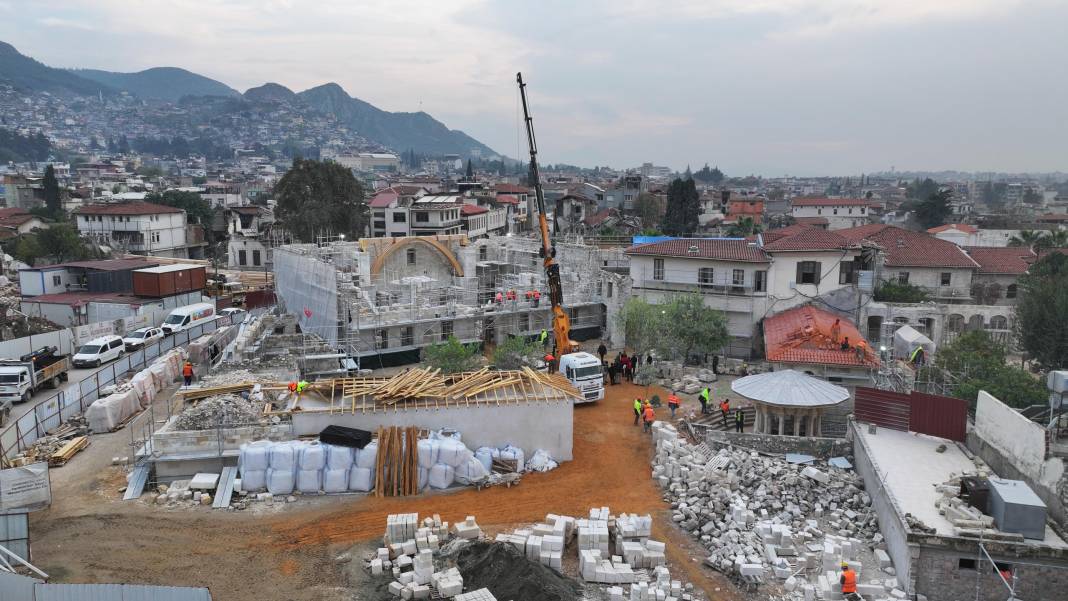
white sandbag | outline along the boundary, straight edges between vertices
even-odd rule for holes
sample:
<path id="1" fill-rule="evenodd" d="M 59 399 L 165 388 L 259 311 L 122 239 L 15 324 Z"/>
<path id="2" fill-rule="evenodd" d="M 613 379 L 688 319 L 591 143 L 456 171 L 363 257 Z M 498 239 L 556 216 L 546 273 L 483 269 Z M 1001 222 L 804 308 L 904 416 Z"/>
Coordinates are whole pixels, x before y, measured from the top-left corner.
<path id="1" fill-rule="evenodd" d="M 322 487 L 322 471 L 316 469 L 306 470 L 297 470 L 296 488 L 302 493 L 311 494 L 318 493 Z"/>
<path id="2" fill-rule="evenodd" d="M 322 472 L 322 488 L 325 493 L 340 493 L 348 491 L 349 469 L 327 469 Z"/>
<path id="3" fill-rule="evenodd" d="M 446 464 L 440 463 L 435 465 L 429 470 L 428 479 L 428 483 L 431 488 L 438 489 L 445 489 L 452 485 L 455 478 L 455 468 Z"/>
<path id="4" fill-rule="evenodd" d="M 455 469 L 455 481 L 460 484 L 467 485 L 479 482 L 487 477 L 489 470 L 486 469 L 480 459 L 476 456 L 471 458 L 467 461 Z"/>
<path id="5" fill-rule="evenodd" d="M 429 477 L 429 469 L 418 468 L 418 489 L 423 490 L 428 487 Z"/>
<path id="6" fill-rule="evenodd" d="M 378 443 L 376 441 L 372 441 L 359 451 L 356 458 L 356 467 L 372 469 L 376 467 Z"/>
<path id="7" fill-rule="evenodd" d="M 526 461 L 525 468 L 530 471 L 545 472 L 549 471 L 558 467 L 558 463 L 543 449 L 537 449 L 530 459 Z"/>
<path id="8" fill-rule="evenodd" d="M 242 469 L 240 478 L 242 490 L 249 492 L 260 491 L 266 487 L 266 470 L 246 470 Z"/>
<path id="9" fill-rule="evenodd" d="M 326 465 L 326 452 L 322 444 L 312 443 L 304 446 L 300 450 L 300 454 L 298 460 L 298 466 L 300 470 L 322 470 Z"/>
<path id="10" fill-rule="evenodd" d="M 239 456 L 239 466 L 244 473 L 244 470 L 257 471 L 265 471 L 269 466 L 269 451 L 273 443 L 269 441 L 255 441 L 241 445 Z"/>
<path id="11" fill-rule="evenodd" d="M 269 453 L 269 465 L 272 470 L 286 470 L 293 472 L 296 468 L 296 451 L 297 447 L 291 442 L 284 442 L 271 445 Z"/>
<path id="12" fill-rule="evenodd" d="M 374 487 L 374 473 L 370 468 L 354 467 L 349 472 L 348 490 L 352 491 L 363 492 L 371 491 Z"/>
<path id="13" fill-rule="evenodd" d="M 438 463 L 443 463 L 455 468 L 457 466 L 467 461 L 467 459 L 473 455 L 470 451 L 463 443 L 453 439 L 446 438 L 439 441 Z"/>
<path id="14" fill-rule="evenodd" d="M 333 470 L 348 470 L 354 462 L 353 448 L 335 445 L 323 445 L 326 452 L 326 468 Z"/>
<path id="15" fill-rule="evenodd" d="M 439 441 L 432 439 L 418 440 L 418 464 L 420 468 L 428 469 L 438 462 L 439 446 Z"/>
<path id="16" fill-rule="evenodd" d="M 501 448 L 500 457 L 502 459 L 512 461 L 512 460 L 516 461 L 517 468 L 517 472 L 524 472 L 524 453 L 522 449 L 509 445 L 502 449 Z"/>
<path id="17" fill-rule="evenodd" d="M 141 410 L 141 404 L 136 392 L 133 388 L 127 388 L 95 401 L 87 408 L 85 414 L 90 430 L 95 433 L 104 433 L 114 430 L 120 423 Z"/>
<path id="18" fill-rule="evenodd" d="M 294 489 L 294 471 L 291 469 L 272 469 L 267 470 L 266 474 L 267 478 L 266 487 L 268 491 L 274 495 L 288 495 L 292 493 Z"/>
<path id="19" fill-rule="evenodd" d="M 462 442 L 462 436 L 460 432 L 456 430 L 441 430 L 430 431 L 430 438 L 434 440 L 442 440 L 449 439 Z"/>
<path id="20" fill-rule="evenodd" d="M 499 450 L 491 447 L 480 447 L 475 453 L 475 457 L 483 466 L 485 471 L 488 473 L 492 471 L 492 461 L 495 456 L 499 456 Z"/>

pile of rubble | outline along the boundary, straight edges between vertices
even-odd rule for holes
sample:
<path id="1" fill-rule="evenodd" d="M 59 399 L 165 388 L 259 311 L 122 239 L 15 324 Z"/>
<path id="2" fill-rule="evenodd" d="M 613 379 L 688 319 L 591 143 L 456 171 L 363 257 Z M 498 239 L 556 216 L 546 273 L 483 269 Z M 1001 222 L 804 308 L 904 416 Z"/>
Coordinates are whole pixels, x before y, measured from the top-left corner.
<path id="1" fill-rule="evenodd" d="M 211 397 L 201 400 L 194 406 L 188 408 L 176 417 L 172 427 L 177 430 L 202 430 L 211 429 L 221 426 L 254 424 L 259 422 L 262 418 L 262 402 L 237 395 L 228 394 Z"/>
<path id="2" fill-rule="evenodd" d="M 63 448 L 73 439 L 86 436 L 89 432 L 86 418 L 81 414 L 75 414 L 60 426 L 49 431 L 43 436 L 37 439 L 31 446 L 14 457 L 10 463 L 14 466 L 19 466 L 37 462 L 50 460 L 59 450 Z"/>
<path id="3" fill-rule="evenodd" d="M 789 463 L 782 458 L 765 456 L 747 450 L 729 449 L 713 451 L 705 445 L 690 445 L 668 423 L 654 423 L 655 455 L 652 475 L 665 491 L 673 509 L 673 521 L 699 539 L 710 553 L 705 561 L 710 567 L 752 583 L 762 583 L 773 577 L 781 581 L 788 598 L 828 597 L 838 589 L 838 570 L 842 562 L 849 563 L 863 576 L 860 558 L 874 553 L 875 560 L 869 560 L 869 571 L 880 570 L 877 599 L 898 589 L 894 574 L 868 493 L 861 490 L 862 482 L 854 473 L 827 465 L 826 469 Z"/>

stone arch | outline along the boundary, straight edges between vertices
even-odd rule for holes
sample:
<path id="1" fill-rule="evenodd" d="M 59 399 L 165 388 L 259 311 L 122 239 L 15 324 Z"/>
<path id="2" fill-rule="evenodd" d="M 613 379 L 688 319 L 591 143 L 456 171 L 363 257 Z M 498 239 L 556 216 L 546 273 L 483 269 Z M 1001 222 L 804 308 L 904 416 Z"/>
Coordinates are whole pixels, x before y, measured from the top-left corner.
<path id="1" fill-rule="evenodd" d="M 984 316 L 981 314 L 974 314 L 969 318 L 966 329 L 970 331 L 975 330 L 980 330 L 984 328 Z"/>
<path id="2" fill-rule="evenodd" d="M 957 314 L 952 314 L 947 317 L 945 325 L 946 330 L 950 332 L 958 333 L 963 331 L 965 321 L 963 315 Z"/>
<path id="3" fill-rule="evenodd" d="M 371 267 L 371 277 L 379 275 L 387 259 L 402 248 L 409 248 L 416 244 L 423 244 L 428 246 L 439 254 L 449 262 L 456 276 L 463 277 L 463 269 L 458 260 L 448 247 L 431 237 L 407 237 L 398 239 L 375 258 Z"/>
<path id="4" fill-rule="evenodd" d="M 1008 329 L 1008 321 L 1006 317 L 1001 315 L 996 315 L 991 317 L 987 326 L 991 329 L 1002 330 Z"/>

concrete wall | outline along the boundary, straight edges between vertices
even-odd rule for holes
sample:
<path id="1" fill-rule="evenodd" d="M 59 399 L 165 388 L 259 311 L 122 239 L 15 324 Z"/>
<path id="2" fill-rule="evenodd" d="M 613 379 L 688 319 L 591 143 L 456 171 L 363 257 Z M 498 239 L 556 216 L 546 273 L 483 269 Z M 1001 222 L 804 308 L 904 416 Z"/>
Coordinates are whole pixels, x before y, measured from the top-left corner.
<path id="1" fill-rule="evenodd" d="M 1046 486 L 1055 486 L 1064 474 L 1064 463 L 1058 459 L 1046 459 L 1046 442 L 1044 429 L 986 392 L 979 391 L 974 429 L 977 436 L 1012 459 L 1017 469 Z"/>
<path id="2" fill-rule="evenodd" d="M 993 573 L 991 564 L 984 560 L 979 566 L 980 570 L 960 566 L 960 560 L 977 560 L 977 551 L 972 543 L 971 548 L 958 550 L 921 547 L 916 565 L 917 569 L 916 592 L 926 595 L 930 601 L 980 600 L 985 601 L 1004 601 L 1011 596 L 998 576 Z M 1044 562 L 1030 558 L 1020 563 L 1015 563 L 1012 557 L 1004 557 L 1004 563 L 1011 564 L 1016 572 L 1017 580 L 1015 596 L 1019 599 L 1032 600 L 1068 599 L 1068 567 L 1064 563 Z M 992 558 L 1000 562 L 1003 558 L 992 552 Z M 977 597 L 977 583 L 979 588 Z"/>
<path id="3" fill-rule="evenodd" d="M 769 274 L 769 296 L 775 298 L 771 313 L 776 313 L 810 301 L 812 296 L 818 296 L 849 285 L 840 283 L 840 264 L 844 261 L 853 261 L 860 253 L 852 251 L 847 253 L 839 252 L 775 252 Z M 796 283 L 798 262 L 815 261 L 820 263 L 821 275 L 818 285 Z M 789 286 L 794 282 L 794 287 Z"/>
<path id="4" fill-rule="evenodd" d="M 457 406 L 422 409 L 391 410 L 354 414 L 332 414 L 324 412 L 306 412 L 293 414 L 293 428 L 296 436 L 317 434 L 330 424 L 373 431 L 379 427 L 398 426 L 414 426 L 431 429 L 454 428 L 461 432 L 464 443 L 473 450 L 481 446 L 499 447 L 509 444 L 522 448 L 529 457 L 538 448 L 544 449 L 560 462 L 572 460 L 573 428 L 573 405 L 569 402 L 525 403 L 506 405 Z"/>
<path id="5" fill-rule="evenodd" d="M 896 577 L 904 590 L 911 594 L 916 590 L 916 571 L 913 563 L 919 556 L 919 548 L 907 541 L 907 531 L 901 516 L 903 515 L 883 485 L 879 467 L 874 463 L 862 437 L 857 435 L 856 429 L 868 425 L 859 425 L 855 422 L 850 422 L 848 436 L 853 442 L 854 467 L 865 483 L 865 489 L 872 499 L 872 506 L 878 517 L 878 522 L 886 543 L 886 550 L 892 560 L 896 573 Z"/>
<path id="6" fill-rule="evenodd" d="M 852 442 L 846 439 L 830 438 L 816 438 L 728 432 L 713 430 L 707 430 L 707 442 L 711 445 L 723 445 L 727 444 L 749 448 L 760 452 L 781 454 L 790 453 L 808 454 L 824 459 L 832 457 L 852 455 Z"/>

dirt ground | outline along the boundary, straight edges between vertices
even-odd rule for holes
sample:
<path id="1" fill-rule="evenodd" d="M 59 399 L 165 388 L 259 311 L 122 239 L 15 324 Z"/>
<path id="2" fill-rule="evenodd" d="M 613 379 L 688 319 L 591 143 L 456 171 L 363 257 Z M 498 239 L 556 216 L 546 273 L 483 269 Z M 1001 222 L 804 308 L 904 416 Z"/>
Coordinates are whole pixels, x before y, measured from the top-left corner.
<path id="1" fill-rule="evenodd" d="M 633 424 L 632 398 L 665 391 L 629 385 L 609 386 L 606 400 L 575 408 L 574 460 L 547 474 L 526 474 L 518 487 L 427 494 L 407 499 L 346 496 L 316 498 L 282 507 L 273 512 L 190 510 L 173 510 L 120 500 L 125 471 L 111 466 L 111 457 L 129 455 L 129 430 L 95 437 L 91 446 L 67 466 L 52 471 L 54 506 L 31 517 L 32 560 L 58 582 L 119 582 L 210 587 L 215 601 L 234 601 L 247 599 L 322 600 L 362 598 L 345 591 L 353 564 L 336 560 L 354 545 L 382 537 L 387 514 L 402 512 L 435 513 L 452 522 L 473 514 L 489 532 L 539 521 L 548 513 L 583 516 L 590 507 L 607 505 L 615 512 L 650 512 L 655 518 L 653 537 L 668 542 L 668 560 L 673 573 L 707 593 L 709 599 L 730 600 L 742 598 L 722 576 L 701 566 L 704 551 L 671 523 L 669 508 L 650 477 L 651 439 Z"/>

